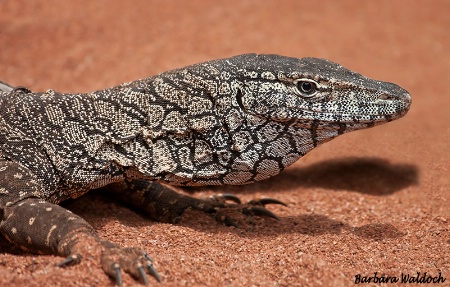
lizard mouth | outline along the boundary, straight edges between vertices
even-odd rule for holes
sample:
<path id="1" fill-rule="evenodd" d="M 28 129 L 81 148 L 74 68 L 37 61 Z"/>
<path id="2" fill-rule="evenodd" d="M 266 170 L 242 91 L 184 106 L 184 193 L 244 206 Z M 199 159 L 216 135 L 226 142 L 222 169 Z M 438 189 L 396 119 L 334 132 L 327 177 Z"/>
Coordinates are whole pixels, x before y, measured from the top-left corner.
<path id="1" fill-rule="evenodd" d="M 301 108 L 299 109 L 303 118 L 320 119 L 320 121 L 329 122 L 352 123 L 356 123 L 375 124 L 394 120 L 402 117 L 408 112 L 411 104 L 411 99 L 410 94 L 406 93 L 400 96 L 402 97 L 390 98 L 385 98 L 381 97 L 373 101 L 365 103 L 355 103 L 354 101 L 340 102 L 328 102 L 327 104 L 316 110 Z"/>

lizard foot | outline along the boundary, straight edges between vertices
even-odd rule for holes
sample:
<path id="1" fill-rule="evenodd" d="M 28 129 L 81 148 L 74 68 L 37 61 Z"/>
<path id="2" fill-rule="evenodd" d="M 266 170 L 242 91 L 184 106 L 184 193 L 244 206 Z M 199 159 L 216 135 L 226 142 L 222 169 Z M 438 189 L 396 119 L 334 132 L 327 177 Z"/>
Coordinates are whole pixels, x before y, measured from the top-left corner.
<path id="1" fill-rule="evenodd" d="M 128 273 L 135 278 L 142 281 L 141 282 L 148 286 L 149 282 L 146 274 L 152 275 L 158 282 L 161 282 L 161 278 L 153 265 L 153 259 L 149 256 L 147 252 L 135 247 L 122 248 L 108 241 L 103 241 L 104 248 L 105 248 L 101 256 L 101 264 L 104 271 L 115 280 L 118 286 L 122 286 L 122 270 Z"/>
<path id="2" fill-rule="evenodd" d="M 236 196 L 232 194 L 217 194 L 209 197 L 208 200 L 212 202 L 213 205 L 218 205 L 214 208 L 216 212 L 215 219 L 218 221 L 223 223 L 228 226 L 238 227 L 237 223 L 230 217 L 226 214 L 228 210 L 239 210 L 243 214 L 247 216 L 259 216 L 273 218 L 280 221 L 279 217 L 269 210 L 264 207 L 268 204 L 277 204 L 287 206 L 286 204 L 276 199 L 270 198 L 265 198 L 250 200 L 249 202 L 242 204 L 240 199 Z M 232 203 L 228 203 L 231 201 Z"/>
<path id="3" fill-rule="evenodd" d="M 113 194 L 122 201 L 132 205 L 143 211 L 153 219 L 160 222 L 178 223 L 183 213 L 188 209 L 200 211 L 212 216 L 218 221 L 224 223 L 228 226 L 237 226 L 236 222 L 228 215 L 237 211 L 247 216 L 260 216 L 273 218 L 279 220 L 275 214 L 264 207 L 268 204 L 274 204 L 287 205 L 277 199 L 267 198 L 255 199 L 245 203 L 241 203 L 241 201 L 237 196 L 230 194 L 220 194 L 211 196 L 205 199 L 196 198 L 176 192 L 170 188 L 157 182 L 150 182 L 142 180 L 133 180 L 129 182 L 121 182 L 112 184 L 107 187 L 108 192 Z"/>
<path id="4" fill-rule="evenodd" d="M 85 236 L 83 241 L 75 241 L 75 242 L 71 249 L 71 254 L 56 266 L 61 267 L 71 266 L 80 263 L 83 257 L 81 254 L 85 254 L 90 247 L 91 246 L 98 245 L 102 251 L 98 255 L 100 258 L 102 268 L 106 274 L 112 278 L 118 286 L 122 286 L 123 282 L 122 277 L 122 270 L 129 274 L 137 280 L 140 280 L 143 284 L 148 285 L 149 281 L 146 274 L 148 274 L 154 277 L 159 282 L 161 282 L 161 278 L 153 265 L 153 260 L 148 254 L 148 253 L 138 248 L 132 247 L 123 248 L 116 244 L 96 236 Z"/>

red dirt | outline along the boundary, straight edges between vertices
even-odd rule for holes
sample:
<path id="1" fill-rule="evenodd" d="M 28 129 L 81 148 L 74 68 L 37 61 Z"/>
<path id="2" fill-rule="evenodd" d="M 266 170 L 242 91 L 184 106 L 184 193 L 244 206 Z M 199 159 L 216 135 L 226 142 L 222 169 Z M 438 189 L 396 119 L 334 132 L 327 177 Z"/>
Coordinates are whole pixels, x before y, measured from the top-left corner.
<path id="1" fill-rule="evenodd" d="M 271 206 L 271 210 L 281 217 L 281 221 L 256 219 L 251 224 L 241 217 L 241 228 L 226 228 L 203 214 L 189 212 L 178 225 L 156 223 L 98 194 L 88 195 L 70 203 L 68 207 L 91 223 L 103 237 L 126 246 L 140 246 L 150 252 L 163 279 L 161 286 L 351 286 L 357 276 L 416 274 L 420 272 L 447 278 L 440 286 L 450 286 L 450 195 L 450 101 L 448 85 L 450 81 L 449 1 L 287 1 L 137 1 L 48 1 L 0 0 L 0 80 L 38 90 L 55 89 L 62 92 L 85 92 L 107 87 L 201 61 L 250 52 L 279 54 L 297 57 L 311 56 L 327 58 L 370 77 L 397 83 L 409 91 L 413 98 L 412 109 L 403 119 L 378 127 L 345 135 L 316 149 L 277 177 L 249 186 L 193 189 L 194 196 L 206 196 L 215 192 L 233 192 L 245 200 L 263 196 L 276 198 L 288 203 L 289 207 Z M 0 286 L 113 286 L 112 281 L 101 271 L 97 258 L 87 258 L 80 265 L 63 269 L 54 266 L 62 258 L 23 254 L 3 243 L 0 247 Z M 130 276 L 124 275 L 125 286 L 136 284 Z"/>

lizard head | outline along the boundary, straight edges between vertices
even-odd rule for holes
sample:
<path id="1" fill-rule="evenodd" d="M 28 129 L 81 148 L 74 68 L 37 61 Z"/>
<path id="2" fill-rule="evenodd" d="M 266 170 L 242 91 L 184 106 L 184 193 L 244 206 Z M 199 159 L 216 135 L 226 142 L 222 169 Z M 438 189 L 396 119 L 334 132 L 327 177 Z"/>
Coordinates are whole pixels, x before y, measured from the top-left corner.
<path id="1" fill-rule="evenodd" d="M 307 128 L 329 128 L 334 125 L 339 129 L 349 131 L 369 127 L 402 117 L 409 110 L 411 98 L 407 91 L 394 84 L 370 79 L 327 60 L 315 58 L 293 58 L 274 55 L 253 55 L 238 56 L 241 63 L 247 63 L 243 75 L 242 86 L 237 100 L 241 107 L 249 113 L 277 121 L 295 121 L 297 125 Z"/>
<path id="2" fill-rule="evenodd" d="M 231 172 L 223 180 L 228 183 L 239 184 L 265 179 L 276 174 L 316 147 L 346 132 L 370 127 L 396 119 L 406 114 L 410 106 L 411 98 L 407 91 L 394 84 L 370 79 L 327 60 L 315 58 L 292 58 L 275 55 L 266 55 L 246 54 L 216 62 L 216 71 L 227 71 L 221 74 L 226 79 L 221 85 L 231 85 L 222 91 L 233 99 L 223 117 L 232 145 L 231 149 L 235 154 L 234 159 L 226 164 L 239 172 Z"/>

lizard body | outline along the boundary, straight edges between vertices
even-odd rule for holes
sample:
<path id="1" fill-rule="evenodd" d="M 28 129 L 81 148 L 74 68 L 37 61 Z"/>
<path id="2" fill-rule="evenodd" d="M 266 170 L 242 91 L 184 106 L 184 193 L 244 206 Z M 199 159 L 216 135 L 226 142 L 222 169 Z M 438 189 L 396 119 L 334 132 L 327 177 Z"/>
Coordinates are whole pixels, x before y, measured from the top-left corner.
<path id="1" fill-rule="evenodd" d="M 209 185 L 246 184 L 276 175 L 315 147 L 345 132 L 371 127 L 399 118 L 408 111 L 411 100 L 407 92 L 394 84 L 369 79 L 327 60 L 312 58 L 299 59 L 273 55 L 246 54 L 230 58 L 197 64 L 112 88 L 85 94 L 63 94 L 51 90 L 41 93 L 34 93 L 24 88 L 12 90 L 0 84 L 0 97 L 0 207 L 3 213 L 0 229 L 7 239 L 27 250 L 70 256 L 66 263 L 79 262 L 78 248 L 86 238 L 91 238 L 105 249 L 102 260 L 104 270 L 121 284 L 119 264 L 111 258 L 125 250 L 98 237 L 88 223 L 56 205 L 65 199 L 77 197 L 93 189 L 111 184 L 110 188 L 150 214 L 154 219 L 174 222 L 187 206 L 213 213 L 228 206 L 221 201 L 206 201 L 177 194 L 156 182 L 178 185 Z M 141 266 L 145 266 L 157 277 L 147 254 L 137 248 L 127 253 L 121 256 L 129 261 L 139 258 L 139 264 L 122 269 L 147 282 Z M 30 218 L 34 218 L 32 225 L 41 230 L 31 233 Z M 252 208 L 255 213 L 266 213 L 264 209 Z M 63 228 L 60 223 L 68 221 L 74 223 Z M 277 203 L 267 199 L 264 203 Z"/>

